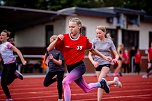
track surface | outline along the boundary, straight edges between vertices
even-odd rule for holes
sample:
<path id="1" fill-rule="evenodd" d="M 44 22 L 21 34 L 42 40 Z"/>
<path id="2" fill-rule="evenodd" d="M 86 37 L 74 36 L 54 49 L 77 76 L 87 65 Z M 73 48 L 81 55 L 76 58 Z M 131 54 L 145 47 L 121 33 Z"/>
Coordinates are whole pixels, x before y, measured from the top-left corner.
<path id="1" fill-rule="evenodd" d="M 120 88 L 114 86 L 110 86 L 110 90 L 111 90 L 110 94 L 108 94 L 104 93 L 103 97 L 103 101 L 152 101 L 152 78 L 146 78 L 148 79 L 142 78 L 142 75 L 139 75 L 133 74 L 131 75 L 125 75 L 121 77 L 120 78 L 123 84 L 123 86 L 124 87 Z M 24 80 L 22 80 L 16 79 L 9 87 L 12 97 L 14 100 L 15 101 L 57 101 L 58 98 L 56 86 L 56 83 L 55 83 L 48 87 L 44 87 L 43 84 L 44 76 L 34 77 L 36 76 L 25 76 Z M 97 90 L 92 90 L 92 91 L 88 93 L 85 93 L 74 83 L 71 84 L 72 94 L 72 101 L 96 101 L 97 95 L 96 97 Z M 94 75 L 90 76 L 84 76 L 85 80 L 89 83 L 94 82 L 98 81 L 97 80 L 96 76 L 92 76 Z M 1 86 L 0 88 L 0 101 L 5 101 L 5 96 L 3 92 Z M 108 80 L 112 80 L 113 78 L 112 76 L 108 76 L 107 79 Z"/>

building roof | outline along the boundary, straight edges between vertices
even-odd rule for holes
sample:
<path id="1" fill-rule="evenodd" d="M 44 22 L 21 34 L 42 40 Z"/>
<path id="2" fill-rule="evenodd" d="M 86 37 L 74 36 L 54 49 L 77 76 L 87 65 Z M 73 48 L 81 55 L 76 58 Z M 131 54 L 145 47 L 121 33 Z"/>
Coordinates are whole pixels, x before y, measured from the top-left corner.
<path id="1" fill-rule="evenodd" d="M 106 12 L 102 11 L 89 8 L 74 7 L 73 7 L 69 8 L 66 8 L 58 11 L 59 13 L 68 14 L 84 15 L 87 16 L 92 16 L 105 17 L 111 17 L 115 16 L 115 14 L 111 12 Z"/>
<path id="2" fill-rule="evenodd" d="M 19 30 L 24 28 L 33 26 L 39 24 L 48 22 L 53 20 L 60 16 L 77 15 L 95 16 L 109 17 L 116 16 L 112 13 L 98 11 L 91 9 L 87 8 L 73 7 L 65 9 L 60 10 L 56 12 L 57 11 L 42 10 L 34 9 L 24 8 L 16 7 L 4 6 L 0 6 L 0 27 L 1 25 L 0 30 L 7 29 L 12 31 Z"/>
<path id="3" fill-rule="evenodd" d="M 119 13 L 127 14 L 138 15 L 144 15 L 145 13 L 145 11 L 141 10 L 135 10 L 126 8 L 114 7 L 104 7 L 102 8 L 93 8 L 94 10 L 107 12 L 116 14 Z"/>
<path id="4" fill-rule="evenodd" d="M 22 8 L 16 7 L 4 6 L 0 6 L 0 30 L 7 29 L 11 31 L 14 31 L 29 27 L 39 24 L 40 24 L 52 21 L 55 19 L 57 19 L 59 17 L 73 15 L 93 16 L 100 17 L 112 17 L 117 16 L 118 13 L 130 14 L 137 15 L 143 15 L 143 20 L 141 21 L 152 22 L 152 16 L 146 16 L 144 11 L 142 10 L 135 10 L 123 8 L 114 7 L 96 8 L 89 8 L 73 7 L 60 10 L 56 12 L 57 11 L 42 10 L 34 9 Z"/>
<path id="5" fill-rule="evenodd" d="M 58 13 L 53 11 L 41 10 L 32 9 L 24 8 L 14 7 L 4 6 L 0 6 L 0 27 L 1 25 L 0 30 L 1 30 L 6 28 L 12 30 L 18 30 L 23 28 L 32 26 L 40 23 L 44 23 L 50 21 L 55 17 L 59 14 Z"/>

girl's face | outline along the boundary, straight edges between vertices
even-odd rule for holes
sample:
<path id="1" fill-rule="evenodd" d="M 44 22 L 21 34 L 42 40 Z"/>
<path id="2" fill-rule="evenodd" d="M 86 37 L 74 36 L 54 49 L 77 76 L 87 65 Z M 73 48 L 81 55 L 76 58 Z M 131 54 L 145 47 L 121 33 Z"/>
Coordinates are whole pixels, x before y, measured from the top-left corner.
<path id="1" fill-rule="evenodd" d="M 74 36 L 80 33 L 80 29 L 81 27 L 75 22 L 69 22 L 69 30 L 71 35 Z"/>
<path id="2" fill-rule="evenodd" d="M 121 43 L 120 48 L 124 48 L 124 45 L 122 44 Z"/>
<path id="3" fill-rule="evenodd" d="M 104 38 L 105 38 L 105 34 L 102 30 L 96 29 L 96 34 L 97 38 L 101 39 Z"/>
<path id="4" fill-rule="evenodd" d="M 0 41 L 4 42 L 8 40 L 10 38 L 8 37 L 6 32 L 1 32 L 0 37 Z"/>

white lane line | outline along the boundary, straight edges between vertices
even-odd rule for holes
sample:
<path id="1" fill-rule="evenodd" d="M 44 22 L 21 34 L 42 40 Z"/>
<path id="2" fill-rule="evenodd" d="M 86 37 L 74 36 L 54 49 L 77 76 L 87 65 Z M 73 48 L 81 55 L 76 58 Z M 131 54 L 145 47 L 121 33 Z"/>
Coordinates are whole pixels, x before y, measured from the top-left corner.
<path id="1" fill-rule="evenodd" d="M 125 96 L 119 96 L 109 97 L 105 97 L 101 99 L 104 99 L 102 100 L 107 99 L 105 100 L 110 99 L 108 100 L 113 99 L 126 98 L 137 98 L 141 97 L 139 98 L 144 97 L 145 97 L 150 99 L 152 96 L 152 94 L 147 94 L 143 95 L 139 95 Z M 92 99 L 88 98 L 90 99 L 83 99 L 83 101 L 93 101 L 98 100 L 94 98 Z M 80 100 L 72 100 L 75 101 L 82 101 L 82 99 Z M 146 98 L 143 98 L 144 99 Z"/>
<path id="2" fill-rule="evenodd" d="M 42 94 L 47 93 L 45 94 L 49 93 L 53 93 L 49 90 L 47 91 L 36 91 L 38 92 L 34 91 L 36 92 L 31 91 L 33 92 L 29 91 L 31 92 L 27 92 L 25 91 L 27 90 L 37 90 L 35 89 L 40 90 L 40 88 L 30 88 L 28 89 L 25 90 L 25 89 L 19 89 L 16 91 L 20 91 L 22 92 L 20 93 L 12 93 L 12 95 L 24 95 L 25 93 L 28 94 L 37 94 L 35 93 L 40 94 Z M 112 94 L 116 94 L 119 93 L 123 94 L 124 93 L 128 93 L 141 92 L 151 91 L 151 89 L 142 89 L 140 90 L 127 90 L 115 91 L 111 91 Z M 89 95 L 87 93 L 79 92 L 79 94 L 76 93 L 74 94 L 71 95 Z M 80 90 L 81 89 L 77 89 L 73 90 L 73 92 L 76 92 Z M 89 93 L 89 94 L 94 95 L 96 96 L 97 95 L 93 93 Z M 0 94 L 0 96 L 1 96 L 5 95 L 3 94 L 4 93 Z M 58 93 L 56 92 L 54 92 L 53 95 Z M 24 90 L 24 91 L 23 93 L 22 90 Z M 44 90 L 44 88 L 41 89 Z"/>
<path id="3" fill-rule="evenodd" d="M 152 96 L 152 94 L 147 94 L 143 95 L 138 95 L 124 96 L 119 96 L 109 97 L 105 97 L 101 99 L 110 99 L 108 100 L 113 99 L 127 98 L 140 98 L 138 97 L 142 98 L 140 97 L 146 97 L 150 99 Z M 26 100 L 34 99 L 32 100 L 36 99 L 40 99 L 44 98 L 42 99 L 46 98 L 50 98 L 50 99 L 58 96 L 56 95 L 52 95 L 54 96 L 45 96 L 31 97 L 26 97 Z M 86 101 L 94 100 L 95 101 L 96 99 L 97 98 L 89 99 L 91 98 L 87 99 L 75 100 L 71 100 L 73 101 L 83 101 L 81 100 Z M 14 98 L 17 100 L 25 100 L 25 98 Z M 6 99 L 2 99 L 0 100 L 4 100 Z M 91 94 L 87 95 L 90 96 L 90 95 Z M 76 95 L 78 95 L 77 93 Z M 72 93 L 72 95 L 73 95 L 73 94 Z M 79 95 L 80 95 L 80 94 L 79 93 Z"/>

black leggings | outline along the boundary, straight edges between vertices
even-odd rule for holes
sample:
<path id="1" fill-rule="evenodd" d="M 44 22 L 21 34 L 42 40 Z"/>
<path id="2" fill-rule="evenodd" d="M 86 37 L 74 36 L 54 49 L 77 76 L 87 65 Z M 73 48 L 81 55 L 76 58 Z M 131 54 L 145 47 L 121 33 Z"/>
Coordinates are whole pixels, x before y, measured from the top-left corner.
<path id="1" fill-rule="evenodd" d="M 135 63 L 135 73 L 136 71 L 139 75 L 140 69 L 140 63 Z"/>
<path id="2" fill-rule="evenodd" d="M 1 77 L 1 85 L 4 92 L 7 98 L 11 98 L 10 92 L 7 86 L 11 84 L 16 78 L 15 72 L 17 68 L 15 63 L 10 63 L 12 64 L 3 64 L 3 69 Z"/>
<path id="3" fill-rule="evenodd" d="M 62 86 L 62 82 L 64 74 L 64 71 L 51 72 L 49 71 L 46 76 L 43 83 L 45 87 L 47 87 L 56 81 L 57 81 L 57 83 L 58 95 L 59 99 L 62 99 L 62 93 L 63 91 Z M 56 74 L 57 76 L 57 78 L 53 78 Z"/>

